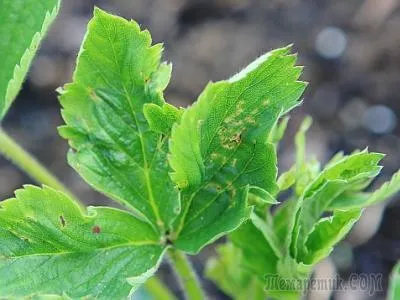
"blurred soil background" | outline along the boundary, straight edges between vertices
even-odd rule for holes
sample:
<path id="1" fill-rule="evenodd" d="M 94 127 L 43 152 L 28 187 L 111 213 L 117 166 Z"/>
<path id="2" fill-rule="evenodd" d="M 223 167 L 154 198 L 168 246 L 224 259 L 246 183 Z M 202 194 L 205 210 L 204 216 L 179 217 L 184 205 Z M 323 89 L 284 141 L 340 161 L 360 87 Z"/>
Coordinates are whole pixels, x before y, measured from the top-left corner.
<path id="1" fill-rule="evenodd" d="M 288 0 L 117 0 L 99 1 L 65 0 L 58 18 L 41 48 L 22 91 L 4 122 L 4 127 L 15 139 L 32 152 L 88 204 L 106 204 L 108 200 L 90 189 L 66 163 L 67 143 L 58 136 L 56 128 L 62 123 L 56 88 L 71 80 L 75 59 L 94 5 L 119 15 L 137 20 L 142 26 L 149 29 L 155 42 L 165 42 L 164 59 L 173 62 L 173 76 L 166 95 L 166 100 L 180 106 L 186 106 L 193 102 L 209 80 L 218 80 L 228 78 L 261 54 L 274 48 L 294 43 L 301 64 L 305 66 L 303 78 L 311 83 L 304 96 L 304 105 L 292 114 L 287 135 L 280 148 L 281 171 L 287 169 L 293 161 L 293 136 L 303 117 L 309 113 L 315 120 L 308 137 L 308 152 L 324 162 L 341 148 L 347 153 L 368 146 L 370 150 L 386 153 L 383 172 L 375 184 L 387 179 L 400 165 L 400 0 L 358 0 L 346 1 L 316 0 L 312 1 Z M 316 272 L 321 277 L 327 277 L 338 272 L 345 279 L 352 273 L 383 273 L 385 290 L 389 272 L 400 255 L 400 197 L 396 197 L 386 207 L 380 206 L 368 209 L 348 239 L 337 248 L 330 259 L 319 265 Z M 9 163 L 0 157 L 0 199 L 12 196 L 13 190 L 32 181 Z M 385 291 L 373 295 L 350 290 L 332 293 L 311 292 L 307 299 L 336 299 L 343 300 L 384 299 Z M 208 247 L 194 260 L 201 273 L 206 258 L 214 253 L 212 247 Z M 212 283 L 204 280 L 212 299 L 226 299 Z M 163 266 L 162 274 L 172 286 L 176 288 L 168 267 Z"/>

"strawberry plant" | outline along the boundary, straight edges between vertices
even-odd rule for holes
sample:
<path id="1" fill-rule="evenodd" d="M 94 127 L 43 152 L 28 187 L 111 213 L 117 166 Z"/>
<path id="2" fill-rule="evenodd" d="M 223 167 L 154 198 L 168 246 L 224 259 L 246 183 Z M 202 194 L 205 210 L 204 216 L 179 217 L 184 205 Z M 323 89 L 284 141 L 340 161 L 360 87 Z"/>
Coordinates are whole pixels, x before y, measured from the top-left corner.
<path id="1" fill-rule="evenodd" d="M 296 165 L 278 176 L 276 151 L 288 121 L 285 115 L 297 105 L 307 83 L 299 81 L 302 68 L 296 65 L 296 57 L 290 46 L 267 52 L 230 79 L 208 84 L 195 103 L 187 109 L 177 108 L 165 102 L 163 93 L 170 80 L 172 65 L 161 61 L 163 48 L 161 44 L 152 44 L 149 32 L 141 29 L 137 23 L 114 16 L 96 8 L 79 53 L 72 82 L 59 89 L 64 125 L 59 128 L 59 134 L 69 142 L 68 162 L 92 187 L 120 204 L 123 208 L 99 207 L 83 207 L 67 189 L 1 130 L 0 151 L 45 186 L 39 187 L 28 185 L 15 192 L 15 198 L 0 202 L 0 297 L 39 297 L 122 299 L 132 295 L 141 284 L 146 283 L 149 291 L 157 298 L 173 297 L 154 276 L 163 258 L 169 256 L 188 299 L 202 299 L 206 296 L 187 258 L 228 233 L 228 241 L 218 248 L 219 256 L 208 262 L 206 274 L 227 294 L 237 299 L 263 299 L 267 296 L 279 299 L 299 298 L 302 292 L 286 285 L 280 290 L 269 288 L 268 277 L 303 279 L 309 277 L 315 264 L 329 255 L 332 249 L 348 232 L 361 215 L 363 208 L 385 200 L 397 192 L 400 187 L 400 172 L 374 192 L 363 191 L 382 170 L 378 163 L 384 155 L 365 150 L 346 155 L 339 153 L 322 168 L 317 161 L 305 157 L 305 134 L 312 121 L 306 118 L 296 137 Z M 1 44 L 0 54 L 7 63 L 0 82 L 0 106 L 3 117 L 18 91 L 43 33 L 57 13 L 59 2 L 47 0 L 33 14 L 26 0 L 23 9 L 17 5 L 20 1 L 4 1 L 1 6 L 3 14 L 13 9 L 26 12 L 37 23 L 16 24 L 10 19 L 1 19 L 1 32 L 11 36 L 16 32 L 30 30 L 7 55 L 5 44 Z M 291 189 L 290 197 L 280 204 L 282 192 Z"/>

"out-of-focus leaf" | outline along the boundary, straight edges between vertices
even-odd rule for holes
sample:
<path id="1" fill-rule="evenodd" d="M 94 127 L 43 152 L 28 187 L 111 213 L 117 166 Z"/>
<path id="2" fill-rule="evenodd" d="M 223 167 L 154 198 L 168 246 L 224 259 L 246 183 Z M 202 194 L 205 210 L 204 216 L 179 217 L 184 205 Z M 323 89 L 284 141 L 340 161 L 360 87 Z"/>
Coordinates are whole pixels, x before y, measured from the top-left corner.
<path id="1" fill-rule="evenodd" d="M 334 246 L 344 238 L 350 230 L 356 221 L 360 218 L 362 211 L 358 209 L 347 211 L 335 211 L 332 217 L 324 218 L 318 221 L 313 230 L 307 239 L 306 246 L 308 252 L 307 256 L 301 260 L 306 264 L 314 265 L 324 258 L 326 258 L 332 251 Z"/>
<path id="2" fill-rule="evenodd" d="M 285 172 L 280 175 L 277 181 L 277 183 L 280 192 L 288 189 L 293 186 L 296 182 L 296 168 L 294 165 L 292 168 Z"/>
<path id="3" fill-rule="evenodd" d="M 391 276 L 389 289 L 388 290 L 388 299 L 386 300 L 396 300 L 400 299 L 400 261 L 394 268 Z"/>
<path id="4" fill-rule="evenodd" d="M 349 209 L 362 208 L 368 206 L 377 204 L 382 202 L 388 199 L 393 196 L 400 191 L 400 170 L 392 176 L 391 180 L 386 182 L 378 189 L 371 193 L 353 193 L 355 192 L 344 193 L 336 198 L 330 206 L 331 209 Z"/>
<path id="5" fill-rule="evenodd" d="M 208 260 L 206 267 L 206 277 L 216 282 L 221 289 L 228 295 L 234 299 L 239 300 L 261 300 L 265 299 L 265 294 L 262 283 L 258 280 L 242 266 L 242 255 L 241 250 L 230 243 L 228 243 L 217 247 L 217 257 L 214 257 Z"/>
<path id="6" fill-rule="evenodd" d="M 379 174 L 381 168 L 378 164 L 383 157 L 381 153 L 370 153 L 364 151 L 347 157 L 325 169 L 321 173 L 306 189 L 298 202 L 298 212 L 296 212 L 296 223 L 293 232 L 293 238 L 291 247 L 292 255 L 300 260 L 307 252 L 305 245 L 305 241 L 317 222 L 325 211 L 327 211 L 333 200 L 343 192 L 348 191 L 358 190 L 366 187 L 375 176 Z"/>
<path id="7" fill-rule="evenodd" d="M 269 242 L 268 234 L 262 233 L 250 220 L 242 225 L 239 229 L 230 234 L 230 239 L 235 246 L 242 250 L 241 268 L 256 277 L 263 286 L 267 296 L 276 299 L 294 300 L 299 298 L 304 291 L 290 285 L 290 280 L 294 280 L 299 279 L 303 280 L 307 278 L 311 270 L 311 266 L 307 266 L 294 260 L 287 256 L 279 258 L 276 254 L 276 250 Z M 287 282 L 279 280 L 281 279 L 288 280 Z M 257 227 L 261 228 L 259 223 Z"/>
<path id="8" fill-rule="evenodd" d="M 290 119 L 288 115 L 277 122 L 272 129 L 269 138 L 269 142 L 273 144 L 277 144 L 280 142 L 284 135 L 288 124 L 289 119 Z"/>
<path id="9" fill-rule="evenodd" d="M 312 118 L 308 116 L 302 122 L 298 131 L 295 136 L 296 156 L 295 168 L 296 170 L 296 181 L 295 190 L 297 195 L 301 195 L 304 190 L 311 181 L 320 170 L 319 167 L 319 162 L 315 160 L 313 161 L 307 161 L 306 154 L 306 134 L 312 124 Z"/>
<path id="10" fill-rule="evenodd" d="M 249 220 L 243 224 L 240 228 L 231 233 L 229 237 L 233 244 L 237 247 L 242 250 L 243 255 L 242 266 L 255 276 L 262 282 L 266 274 L 277 274 L 278 255 L 277 257 L 274 250 L 265 238 L 261 231 Z"/>
<path id="11" fill-rule="evenodd" d="M 303 121 L 295 137 L 296 153 L 296 165 L 298 170 L 300 171 L 303 167 L 305 163 L 306 155 L 305 156 L 306 148 L 306 132 L 308 131 L 312 124 L 312 118 L 308 116 L 303 120 Z"/>

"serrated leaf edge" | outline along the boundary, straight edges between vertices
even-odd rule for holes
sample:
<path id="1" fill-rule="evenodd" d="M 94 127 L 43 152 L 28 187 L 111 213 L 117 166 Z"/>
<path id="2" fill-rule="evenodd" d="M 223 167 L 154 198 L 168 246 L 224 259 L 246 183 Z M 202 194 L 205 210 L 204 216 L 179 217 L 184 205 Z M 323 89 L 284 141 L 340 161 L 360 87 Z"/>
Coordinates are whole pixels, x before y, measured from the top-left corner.
<path id="1" fill-rule="evenodd" d="M 40 45 L 40 43 L 46 34 L 48 30 L 50 25 L 55 19 L 58 13 L 61 4 L 61 0 L 58 0 L 56 5 L 51 12 L 47 11 L 40 31 L 35 33 L 29 46 L 25 51 L 20 60 L 19 64 L 16 65 L 14 69 L 13 76 L 9 81 L 7 86 L 4 105 L 0 113 L 0 120 L 3 119 L 7 111 L 11 105 L 13 101 L 18 94 L 20 90 L 22 84 L 24 80 L 31 65 L 33 59 Z"/>

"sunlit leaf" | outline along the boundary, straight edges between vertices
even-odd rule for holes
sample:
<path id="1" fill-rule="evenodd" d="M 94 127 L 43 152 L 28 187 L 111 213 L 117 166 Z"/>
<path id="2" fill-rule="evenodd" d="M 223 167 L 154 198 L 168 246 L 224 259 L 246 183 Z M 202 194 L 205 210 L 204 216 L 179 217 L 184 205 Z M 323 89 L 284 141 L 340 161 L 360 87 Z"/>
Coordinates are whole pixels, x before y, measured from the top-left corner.
<path id="1" fill-rule="evenodd" d="M 127 20 L 108 14 L 96 8 L 93 17 L 88 26 L 88 30 L 79 55 L 72 83 L 65 86 L 61 93 L 60 99 L 63 107 L 63 117 L 67 125 L 60 128 L 61 135 L 68 139 L 72 149 L 69 154 L 69 162 L 88 183 L 111 198 L 123 204 L 140 216 L 148 220 L 163 234 L 168 231 L 173 221 L 180 211 L 178 191 L 170 179 L 167 159 L 168 137 L 152 130 L 143 112 L 144 106 L 150 104 L 154 107 L 160 107 L 161 111 L 172 110 L 164 101 L 162 93 L 170 78 L 170 65 L 160 64 L 162 49 L 160 44 L 152 46 L 149 32 L 141 30 L 136 22 Z"/>
<path id="2" fill-rule="evenodd" d="M 89 207 L 87 214 L 65 195 L 47 187 L 42 189 L 27 185 L 25 189 L 16 191 L 16 197 L 0 203 L 0 284 L 0 296 L 9 298 L 27 296 L 33 294 L 65 295 L 75 299 L 79 297 L 89 296 L 101 299 L 123 299 L 155 272 L 164 249 L 159 234 L 148 224 L 128 213 L 114 208 L 98 207 Z"/>
<path id="3" fill-rule="evenodd" d="M 176 246 L 186 251 L 196 252 L 206 244 L 214 240 L 219 236 L 238 227 L 249 215 L 243 189 L 248 185 L 260 188 L 272 195 L 277 191 L 276 178 L 276 161 L 275 146 L 267 141 L 273 127 L 281 115 L 299 104 L 298 100 L 305 87 L 305 83 L 297 81 L 302 69 L 295 66 L 296 56 L 290 53 L 290 46 L 267 53 L 259 58 L 242 71 L 228 80 L 208 84 L 195 104 L 185 111 L 179 124 L 173 127 L 170 150 L 171 154 L 170 163 L 173 169 L 172 178 L 182 191 L 182 213 L 176 221 Z"/>

